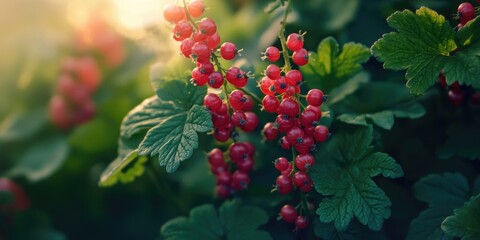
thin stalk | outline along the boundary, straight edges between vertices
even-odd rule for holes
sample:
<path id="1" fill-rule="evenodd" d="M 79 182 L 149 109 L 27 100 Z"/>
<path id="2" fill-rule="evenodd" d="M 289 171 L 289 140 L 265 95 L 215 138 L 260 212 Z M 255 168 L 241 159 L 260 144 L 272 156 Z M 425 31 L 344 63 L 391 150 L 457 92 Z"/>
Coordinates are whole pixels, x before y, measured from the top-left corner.
<path id="1" fill-rule="evenodd" d="M 278 33 L 278 37 L 280 41 L 282 48 L 282 52 L 285 64 L 284 67 L 284 71 L 287 72 L 291 70 L 291 67 L 289 58 L 288 49 L 286 45 L 285 32 L 285 30 L 287 22 L 287 17 L 290 11 L 290 1 L 288 0 L 286 5 L 284 14 L 281 23 L 281 28 Z"/>

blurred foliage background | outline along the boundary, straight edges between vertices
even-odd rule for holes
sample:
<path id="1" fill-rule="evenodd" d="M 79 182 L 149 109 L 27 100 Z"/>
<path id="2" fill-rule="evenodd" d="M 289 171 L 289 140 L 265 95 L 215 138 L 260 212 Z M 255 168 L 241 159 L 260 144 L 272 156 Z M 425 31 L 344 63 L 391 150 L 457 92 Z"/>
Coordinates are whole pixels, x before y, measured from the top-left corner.
<path id="1" fill-rule="evenodd" d="M 70 0 L 5 0 L 0 8 L 0 92 L 0 176 L 11 178 L 23 188 L 30 202 L 29 209 L 15 213 L 3 212 L 0 216 L 0 239 L 115 239 L 156 239 L 160 226 L 172 217 L 187 214 L 192 207 L 215 200 L 213 194 L 214 179 L 210 175 L 203 153 L 199 151 L 174 174 L 168 174 L 153 163 L 149 163 L 146 173 L 132 184 L 118 184 L 109 188 L 99 188 L 98 183 L 101 173 L 116 156 L 120 122 L 126 113 L 144 99 L 154 94 L 149 81 L 150 73 L 162 73 L 165 69 L 180 71 L 191 67 L 191 63 L 180 57 L 166 23 L 162 20 L 162 9 L 168 0 L 122 0 L 100 1 Z M 431 172 L 458 171 L 472 178 L 479 165 L 455 159 L 439 160 L 436 153 L 446 137 L 446 129 L 458 120 L 458 110 L 449 105 L 443 93 L 435 89 L 418 99 L 427 109 L 427 116 L 417 120 L 398 120 L 391 131 L 380 131 L 384 149 L 404 167 L 405 177 L 396 181 L 381 179 L 378 183 L 392 200 L 392 216 L 385 224 L 383 231 L 373 234 L 370 239 L 404 239 L 410 221 L 426 206 L 414 200 L 410 186 L 421 177 Z M 95 52 L 90 54 L 98 60 L 102 74 L 101 85 L 93 97 L 98 111 L 92 120 L 68 131 L 58 130 L 49 119 L 47 108 L 59 76 L 62 59 L 79 55 L 75 45 L 75 36 L 91 16 L 100 18 L 122 37 L 126 58 L 117 66 L 107 66 Z M 447 16 L 453 16 L 460 1 L 435 0 L 310 0 L 294 1 L 294 13 L 290 17 L 287 32 L 307 31 L 305 47 L 313 52 L 321 40 L 328 36 L 334 36 L 340 44 L 352 41 L 370 46 L 384 33 L 391 31 L 384 19 L 395 11 L 427 6 Z M 276 44 L 281 12 L 263 13 L 270 1 L 240 0 L 229 1 L 205 0 L 209 8 L 206 14 L 217 21 L 223 41 L 232 41 L 245 50 L 242 56 L 258 73 L 267 65 L 260 60 L 261 52 L 269 45 Z M 282 201 L 281 197 L 269 195 L 268 190 L 273 182 L 274 169 L 267 167 L 252 175 L 252 187 L 244 195 L 248 195 L 248 201 L 262 206 L 273 206 Z M 386 81 L 404 84 L 403 74 L 383 70 L 381 65 L 372 58 L 365 66 L 371 75 L 372 81 Z M 271 152 L 270 144 L 260 144 L 262 136 L 241 136 L 257 144 L 262 157 L 268 158 L 257 160 L 259 165 L 269 165 L 276 153 Z M 267 227 L 276 239 L 289 239 L 289 231 L 279 223 L 271 221 Z M 201 148 L 206 149 L 212 145 L 209 141 L 201 141 Z M 275 215 L 275 209 L 270 209 L 269 215 Z"/>

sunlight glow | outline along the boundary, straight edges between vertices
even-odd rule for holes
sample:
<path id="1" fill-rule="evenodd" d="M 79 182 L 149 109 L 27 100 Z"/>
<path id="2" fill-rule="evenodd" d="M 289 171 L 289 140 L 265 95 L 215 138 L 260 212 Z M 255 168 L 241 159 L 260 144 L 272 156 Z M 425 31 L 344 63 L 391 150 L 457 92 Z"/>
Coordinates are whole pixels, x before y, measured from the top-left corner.
<path id="1" fill-rule="evenodd" d="M 115 16 L 119 24 L 123 27 L 132 29 L 136 29 L 146 27 L 160 22 L 162 18 L 162 11 L 167 2 L 166 0 L 112 0 L 116 11 Z"/>

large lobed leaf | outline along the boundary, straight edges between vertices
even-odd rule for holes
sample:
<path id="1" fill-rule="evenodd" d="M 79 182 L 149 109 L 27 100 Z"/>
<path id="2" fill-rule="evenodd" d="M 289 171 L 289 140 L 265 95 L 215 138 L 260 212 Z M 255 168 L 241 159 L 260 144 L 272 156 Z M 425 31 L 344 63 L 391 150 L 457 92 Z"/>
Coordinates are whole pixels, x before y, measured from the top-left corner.
<path id="1" fill-rule="evenodd" d="M 351 134 L 341 134 L 332 140 L 329 152 L 334 155 L 335 161 L 324 165 L 318 164 L 314 168 L 310 173 L 316 189 L 320 193 L 331 197 L 323 198 L 316 213 L 320 216 L 320 221 L 324 223 L 334 222 L 335 227 L 340 231 L 345 230 L 355 216 L 359 222 L 373 230 L 380 230 L 384 220 L 390 216 L 390 207 L 391 203 L 389 199 L 381 189 L 370 178 L 381 174 L 386 177 L 394 178 L 403 176 L 403 171 L 393 158 L 384 153 L 376 152 L 372 153 L 373 128 L 370 126 L 360 128 Z"/>
<path id="2" fill-rule="evenodd" d="M 393 13 L 387 20 L 388 24 L 397 31 L 386 34 L 373 45 L 371 49 L 373 55 L 379 60 L 384 62 L 384 68 L 395 70 L 406 70 L 407 87 L 415 94 L 422 94 L 435 82 L 443 68 L 449 84 L 457 81 L 462 84 L 480 87 L 478 77 L 480 73 L 479 44 L 479 22 L 478 18 L 467 25 L 456 34 L 445 18 L 429 8 L 422 7 L 414 13 L 408 10 Z"/>
<path id="3" fill-rule="evenodd" d="M 219 239 L 234 240 L 238 240 L 242 239 L 249 240 L 266 240 L 271 239 L 270 235 L 264 231 L 256 230 L 260 225 L 265 224 L 268 220 L 268 215 L 262 210 L 256 207 L 248 206 L 243 205 L 236 201 L 226 201 L 220 208 L 218 212 L 213 205 L 202 205 L 191 210 L 189 218 L 183 217 L 179 217 L 171 220 L 164 224 L 161 229 L 161 233 L 165 240 L 186 240 L 190 239 L 207 240 Z"/>

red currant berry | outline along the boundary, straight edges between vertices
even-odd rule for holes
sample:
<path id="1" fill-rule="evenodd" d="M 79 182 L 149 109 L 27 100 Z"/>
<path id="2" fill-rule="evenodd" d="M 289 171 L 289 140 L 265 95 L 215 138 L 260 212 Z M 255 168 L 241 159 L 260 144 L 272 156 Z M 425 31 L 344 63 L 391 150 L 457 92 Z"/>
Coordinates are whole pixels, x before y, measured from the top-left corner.
<path id="1" fill-rule="evenodd" d="M 295 51 L 302 49 L 300 48 L 303 48 L 304 43 L 304 39 L 303 35 L 297 34 L 298 33 L 293 33 L 289 35 L 286 42 L 288 50 Z"/>
<path id="2" fill-rule="evenodd" d="M 181 41 L 190 37 L 193 32 L 193 28 L 189 23 L 189 22 L 185 20 L 182 20 L 175 24 L 175 25 L 173 29 L 174 36 L 173 36 L 175 40 L 180 41 Z"/>
<path id="3" fill-rule="evenodd" d="M 300 153 L 302 154 L 306 154 L 311 152 L 315 150 L 315 144 L 314 139 L 310 136 L 304 136 L 301 142 L 300 143 L 298 142 L 294 144 L 295 149 Z"/>
<path id="4" fill-rule="evenodd" d="M 2 202 L 1 210 L 4 211 L 6 210 L 7 214 L 8 213 L 12 210 L 22 211 L 27 210 L 30 206 L 30 201 L 22 187 L 13 181 L 8 178 L 0 178 L 0 192 L 8 192 L 13 196 L 13 200 L 11 203 L 3 204 Z M 1 219 L 5 221 L 7 220 L 5 219 Z"/>
<path id="5" fill-rule="evenodd" d="M 309 56 L 307 50 L 303 48 L 293 52 L 292 59 L 295 64 L 299 66 L 302 66 L 308 63 Z"/>
<path id="6" fill-rule="evenodd" d="M 230 197 L 231 193 L 230 188 L 226 185 L 216 185 L 215 190 L 216 193 L 219 198 L 225 199 L 229 197 Z"/>
<path id="7" fill-rule="evenodd" d="M 269 122 L 265 124 L 263 129 L 262 131 L 264 136 L 267 141 L 271 141 L 275 139 L 278 135 L 278 129 L 274 128 L 274 123 L 270 122 Z"/>
<path id="8" fill-rule="evenodd" d="M 166 20 L 172 23 L 176 23 L 185 18 L 185 13 L 183 8 L 174 4 L 170 3 L 166 5 L 163 10 L 163 15 L 165 19 Z"/>
<path id="9" fill-rule="evenodd" d="M 252 99 L 247 95 L 245 95 L 246 100 L 243 105 L 243 108 L 241 110 L 245 112 L 251 111 L 253 109 L 254 103 Z"/>
<path id="10" fill-rule="evenodd" d="M 216 112 L 210 112 L 212 117 L 212 121 L 214 128 L 221 128 L 226 127 L 227 124 L 230 123 L 230 116 L 227 114 L 223 114 Z"/>
<path id="11" fill-rule="evenodd" d="M 296 172 L 292 178 L 294 184 L 299 188 L 303 188 L 304 190 L 308 190 L 309 185 L 313 187 L 313 183 L 311 179 L 305 172 L 299 171 L 297 172 Z M 305 188 L 306 186 L 307 188 Z M 310 189 L 311 191 L 311 188 Z"/>
<path id="12" fill-rule="evenodd" d="M 445 89 L 448 85 L 446 81 L 446 78 L 443 71 L 439 74 L 438 79 L 439 80 L 437 80 L 440 86 Z"/>
<path id="13" fill-rule="evenodd" d="M 280 68 L 276 65 L 275 64 L 271 64 L 266 68 L 265 73 L 265 75 L 270 78 L 270 79 L 275 80 L 279 78 L 280 78 L 280 74 L 281 72 Z"/>
<path id="14" fill-rule="evenodd" d="M 86 122 L 90 121 L 94 116 L 96 112 L 96 108 L 95 103 L 93 100 L 90 99 L 85 102 L 84 101 L 81 105 L 77 106 L 78 108 L 74 114 L 74 120 L 75 124 L 79 125 Z"/>
<path id="15" fill-rule="evenodd" d="M 465 25 L 466 23 L 474 18 L 475 18 L 475 9 L 472 4 L 468 2 L 463 2 L 465 3 L 461 3 L 458 8 L 458 16 L 460 17 L 461 23 Z"/>
<path id="16" fill-rule="evenodd" d="M 210 168 L 211 172 L 215 175 L 218 175 L 224 172 L 227 172 L 228 171 L 228 167 L 225 163 L 224 165 L 211 165 Z"/>
<path id="17" fill-rule="evenodd" d="M 192 70 L 192 79 L 191 81 L 195 84 L 199 86 L 201 86 L 205 85 L 208 81 L 209 75 L 205 74 L 204 74 L 200 71 L 202 70 L 197 67 Z"/>
<path id="18" fill-rule="evenodd" d="M 231 185 L 234 190 L 240 190 L 248 188 L 249 182 L 250 184 L 250 179 L 247 173 L 242 172 L 238 170 L 234 172 L 232 176 L 232 185 Z"/>
<path id="19" fill-rule="evenodd" d="M 302 75 L 300 71 L 296 70 L 291 70 L 285 74 L 285 77 L 287 84 L 294 86 L 298 85 L 301 83 L 302 79 Z"/>
<path id="20" fill-rule="evenodd" d="M 296 219 L 298 215 L 297 210 L 291 205 L 284 205 L 281 210 L 280 213 L 281 218 L 286 222 L 291 223 L 295 222 Z"/>
<path id="21" fill-rule="evenodd" d="M 190 58 L 190 56 L 192 53 L 192 48 L 195 42 L 192 39 L 188 38 L 181 42 L 180 49 L 182 53 L 185 57 Z"/>
<path id="22" fill-rule="evenodd" d="M 205 5 L 203 1 L 204 0 L 194 0 L 190 2 L 189 2 L 187 6 L 188 12 L 192 17 L 196 18 L 201 16 L 205 10 Z"/>
<path id="23" fill-rule="evenodd" d="M 294 126 L 296 127 L 293 127 L 286 132 L 286 139 L 287 139 L 289 143 L 297 144 L 303 142 L 304 132 L 301 128 Z"/>
<path id="24" fill-rule="evenodd" d="M 209 35 L 203 34 L 202 33 L 197 31 L 193 33 L 192 38 L 195 43 L 199 42 L 203 42 L 207 40 L 208 36 Z"/>
<path id="25" fill-rule="evenodd" d="M 282 114 L 278 115 L 275 121 L 277 123 L 279 131 L 283 133 L 287 131 L 294 126 L 294 123 L 293 118 L 292 118 L 285 114 Z"/>
<path id="26" fill-rule="evenodd" d="M 61 129 L 67 129 L 73 126 L 73 118 L 69 108 L 68 102 L 63 97 L 59 95 L 56 95 L 51 98 L 49 105 L 49 114 L 52 121 L 55 125 L 56 126 Z"/>
<path id="27" fill-rule="evenodd" d="M 221 172 L 216 175 L 216 183 L 219 185 L 227 185 L 231 183 L 232 176 L 231 175 L 229 172 L 225 171 L 226 172 Z"/>
<path id="28" fill-rule="evenodd" d="M 300 120 L 303 127 L 309 127 L 316 126 L 319 120 L 319 116 L 317 114 L 314 110 L 304 110 L 301 114 Z"/>
<path id="29" fill-rule="evenodd" d="M 309 222 L 307 217 L 303 216 L 299 216 L 295 219 L 295 223 L 296 229 L 304 229 L 308 227 L 309 226 Z"/>
<path id="30" fill-rule="evenodd" d="M 280 103 L 276 97 L 274 96 L 267 95 L 263 98 L 262 103 L 262 105 L 264 110 L 269 113 L 273 113 L 276 112 L 280 104 Z"/>
<path id="31" fill-rule="evenodd" d="M 223 153 L 219 148 L 215 148 L 211 150 L 207 155 L 208 162 L 213 166 L 225 166 L 225 160 L 223 154 Z"/>
<path id="32" fill-rule="evenodd" d="M 238 49 L 237 51 L 236 45 L 230 42 L 226 42 L 222 44 L 220 48 L 220 54 L 223 59 L 228 60 L 232 60 L 238 53 Z"/>
<path id="33" fill-rule="evenodd" d="M 289 163 L 288 166 L 289 167 L 285 170 L 281 171 L 281 175 L 289 176 L 292 172 L 293 171 L 293 167 L 292 163 Z"/>
<path id="34" fill-rule="evenodd" d="M 201 59 L 207 59 L 209 58 L 211 53 L 209 48 L 206 43 L 202 42 L 196 42 L 192 47 L 192 52 L 191 56 L 194 60 Z"/>
<path id="35" fill-rule="evenodd" d="M 208 78 L 208 84 L 210 87 L 218 89 L 219 88 L 224 85 L 224 79 L 221 73 L 216 71 L 212 73 L 211 73 Z"/>
<path id="36" fill-rule="evenodd" d="M 278 48 L 271 46 L 267 48 L 264 54 L 264 58 L 265 57 L 271 62 L 275 62 L 279 60 L 280 56 L 280 52 Z"/>
<path id="37" fill-rule="evenodd" d="M 204 98 L 204 105 L 210 109 L 208 110 L 214 111 L 218 110 L 222 105 L 223 102 L 222 101 L 219 96 L 213 93 L 208 93 Z"/>
<path id="38" fill-rule="evenodd" d="M 99 68 L 96 61 L 91 57 L 84 57 L 82 58 L 77 59 L 75 67 L 75 73 L 77 74 L 79 82 L 83 84 L 88 90 L 92 94 L 98 87 L 100 85 L 101 75 Z"/>
<path id="39" fill-rule="evenodd" d="M 296 116 L 299 114 L 299 106 L 297 102 L 293 99 L 291 98 L 287 98 L 282 100 L 279 106 L 278 111 L 279 114 L 285 114 L 291 117 L 295 117 Z"/>
<path id="40" fill-rule="evenodd" d="M 471 96 L 471 97 L 470 101 L 471 99 L 472 104 L 476 105 L 480 105 L 480 93 L 479 91 L 475 91 Z"/>
<path id="41" fill-rule="evenodd" d="M 245 112 L 246 120 L 246 124 L 240 126 L 243 131 L 248 132 L 252 132 L 257 126 L 259 122 L 258 118 L 256 114 L 252 112 Z"/>
<path id="42" fill-rule="evenodd" d="M 232 125 L 236 127 L 239 127 L 245 125 L 247 122 L 245 113 L 241 111 L 236 111 L 232 114 L 231 121 Z"/>
<path id="43" fill-rule="evenodd" d="M 208 47 L 213 50 L 214 49 L 215 49 L 219 46 L 221 39 L 217 32 L 216 33 L 212 35 L 207 37 L 206 40 Z"/>
<path id="44" fill-rule="evenodd" d="M 216 25 L 215 21 L 209 18 L 204 18 L 199 22 L 198 27 L 199 31 L 203 34 L 210 36 L 216 33 L 217 26 Z"/>
<path id="45" fill-rule="evenodd" d="M 288 88 L 289 87 L 285 80 L 285 77 L 281 76 L 281 77 L 275 80 L 274 82 L 274 86 L 276 90 L 277 93 L 280 94 L 285 93 Z"/>
<path id="46" fill-rule="evenodd" d="M 315 106 L 318 107 L 325 101 L 325 96 L 321 90 L 317 89 L 311 89 L 307 94 L 306 99 L 309 105 Z"/>
<path id="47" fill-rule="evenodd" d="M 260 81 L 260 90 L 261 90 L 263 94 L 271 96 L 275 96 L 276 91 L 275 90 L 274 84 L 274 80 L 269 79 L 271 78 L 265 77 Z"/>
<path id="48" fill-rule="evenodd" d="M 323 142 L 327 140 L 329 136 L 329 130 L 326 126 L 320 125 L 316 127 L 315 128 L 314 137 L 317 142 Z"/>
<path id="49" fill-rule="evenodd" d="M 449 90 L 448 95 L 449 101 L 455 106 L 460 106 L 465 100 L 465 94 L 461 89 L 460 91 L 456 91 L 452 89 L 453 90 Z"/>
<path id="50" fill-rule="evenodd" d="M 279 171 L 281 172 L 282 171 L 287 170 L 287 167 L 288 169 L 290 163 L 289 162 L 286 158 L 282 157 L 278 158 L 274 161 L 275 168 Z"/>
<path id="51" fill-rule="evenodd" d="M 310 154 L 298 154 L 295 160 L 295 164 L 297 168 L 301 171 L 307 171 L 314 165 L 315 161 L 314 156 Z"/>
<path id="52" fill-rule="evenodd" d="M 247 155 L 251 157 L 253 157 L 253 154 L 254 156 L 256 150 L 253 144 L 249 142 L 243 142 L 243 145 L 246 147 L 247 151 Z"/>
<path id="53" fill-rule="evenodd" d="M 232 143 L 229 148 L 229 156 L 232 161 L 235 162 L 239 161 L 247 157 L 248 157 L 248 150 L 245 144 L 240 142 L 236 142 L 238 143 Z"/>
<path id="54" fill-rule="evenodd" d="M 249 156 L 247 156 L 247 157 L 236 162 L 237 169 L 242 172 L 247 173 L 251 172 L 253 168 L 254 164 L 253 158 Z"/>
<path id="55" fill-rule="evenodd" d="M 247 82 L 248 82 L 248 78 L 245 73 L 240 69 L 236 67 L 232 67 L 226 71 L 226 77 L 227 81 L 233 85 L 238 88 L 242 88 L 242 87 L 246 86 Z"/>
<path id="56" fill-rule="evenodd" d="M 291 181 L 290 177 L 289 177 L 285 175 L 279 175 L 276 180 L 276 185 L 275 187 L 277 191 L 281 194 L 285 195 L 290 193 L 292 191 L 293 187 L 292 181 Z"/>
<path id="57" fill-rule="evenodd" d="M 230 129 L 226 128 L 221 128 L 223 129 L 215 129 L 214 136 L 215 139 L 220 142 L 227 142 L 230 137 L 231 132 Z"/>
<path id="58" fill-rule="evenodd" d="M 283 136 L 279 141 L 280 144 L 283 149 L 288 150 L 291 148 L 291 144 L 290 143 L 286 138 L 286 136 Z"/>
<path id="59" fill-rule="evenodd" d="M 247 99 L 244 94 L 241 90 L 235 90 L 231 92 L 229 96 L 229 102 L 233 109 L 238 110 L 242 110 Z"/>

